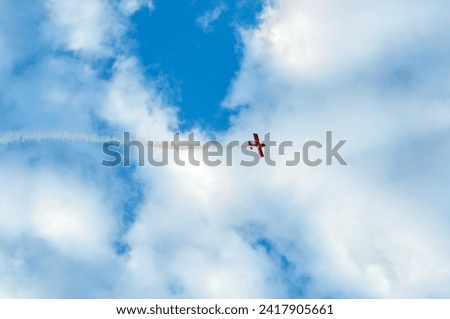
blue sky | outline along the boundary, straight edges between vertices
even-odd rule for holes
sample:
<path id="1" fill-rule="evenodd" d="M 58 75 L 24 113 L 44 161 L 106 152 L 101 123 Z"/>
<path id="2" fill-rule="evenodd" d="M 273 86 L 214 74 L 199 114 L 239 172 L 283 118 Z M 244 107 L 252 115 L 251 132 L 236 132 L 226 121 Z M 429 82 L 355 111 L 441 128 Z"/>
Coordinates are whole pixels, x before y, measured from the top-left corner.
<path id="1" fill-rule="evenodd" d="M 181 128 L 187 130 L 197 125 L 214 130 L 225 130 L 229 125 L 228 117 L 231 111 L 221 107 L 221 103 L 226 96 L 232 79 L 239 69 L 239 64 L 242 54 L 242 49 L 237 29 L 241 27 L 250 27 L 255 25 L 257 16 L 261 10 L 262 2 L 255 0 L 249 1 L 200 1 L 165 1 L 158 4 L 158 9 L 151 12 L 147 10 L 141 10 L 134 14 L 131 20 L 133 27 L 130 36 L 137 41 L 136 46 L 137 53 L 146 70 L 147 76 L 161 79 L 161 87 L 167 91 L 171 102 L 180 108 Z M 214 10 L 218 12 L 216 17 L 206 25 L 199 22 L 206 15 Z"/>
<path id="2" fill-rule="evenodd" d="M 21 298 L 443 298 L 450 297 L 449 208 L 449 179 L 450 81 L 450 40 L 443 31 L 449 28 L 448 4 L 445 0 L 397 2 L 383 0 L 375 2 L 305 1 L 253 1 L 43 0 L 32 4 L 0 0 L 0 205 L 0 297 Z M 262 162 L 255 167 L 231 166 L 139 166 L 107 168 L 100 165 L 104 157 L 101 143 L 103 136 L 120 136 L 127 131 L 140 140 L 170 140 L 179 129 L 186 135 L 192 130 L 201 141 L 215 138 L 221 141 L 248 140 L 253 132 L 269 132 L 276 141 L 288 140 L 299 146 L 311 139 L 322 141 L 331 129 L 334 138 L 347 140 L 342 152 L 348 166 L 286 167 L 282 157 L 274 168 Z"/>

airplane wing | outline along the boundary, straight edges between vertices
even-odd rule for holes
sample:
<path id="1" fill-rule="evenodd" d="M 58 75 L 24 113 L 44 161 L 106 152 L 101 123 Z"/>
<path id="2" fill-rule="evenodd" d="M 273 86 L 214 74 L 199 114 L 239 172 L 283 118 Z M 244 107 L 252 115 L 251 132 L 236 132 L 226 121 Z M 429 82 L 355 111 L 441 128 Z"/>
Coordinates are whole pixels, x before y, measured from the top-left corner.
<path id="1" fill-rule="evenodd" d="M 254 139 L 257 145 L 258 143 L 259 145 L 259 137 L 257 133 L 253 133 Z"/>
<path id="2" fill-rule="evenodd" d="M 258 147 L 258 153 L 261 158 L 265 156 L 264 155 L 262 147 Z"/>

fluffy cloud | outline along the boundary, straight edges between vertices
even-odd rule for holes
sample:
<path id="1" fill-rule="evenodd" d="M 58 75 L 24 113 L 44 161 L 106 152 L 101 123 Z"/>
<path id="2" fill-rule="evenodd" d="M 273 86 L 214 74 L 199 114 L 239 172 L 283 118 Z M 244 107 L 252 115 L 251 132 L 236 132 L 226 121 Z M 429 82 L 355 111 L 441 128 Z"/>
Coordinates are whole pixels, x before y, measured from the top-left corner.
<path id="1" fill-rule="evenodd" d="M 448 79 L 436 67 L 434 58 L 439 61 L 439 68 L 448 69 L 449 63 L 440 50 L 449 48 L 440 36 L 444 15 L 441 11 L 442 2 L 436 1 L 425 7 L 419 2 L 407 3 L 382 1 L 377 3 L 324 1 L 276 1 L 265 9 L 259 28 L 242 31 L 245 47 L 244 62 L 225 103 L 227 107 L 250 106 L 235 122 L 232 137 L 248 133 L 248 117 L 259 131 L 272 131 L 275 138 L 299 141 L 322 137 L 326 130 L 333 130 L 340 138 L 349 140 L 344 148 L 349 167 L 306 169 L 278 168 L 273 188 L 285 187 L 292 196 L 297 197 L 294 204 L 285 213 L 292 222 L 301 216 L 310 227 L 306 230 L 314 240 L 314 258 L 307 262 L 297 259 L 294 253 L 285 252 L 298 265 L 303 265 L 314 280 L 307 287 L 307 296 L 351 296 L 378 297 L 447 296 L 448 272 L 443 270 L 450 257 L 445 248 L 450 239 L 445 229 L 448 221 L 444 214 L 450 204 L 441 200 L 439 205 L 431 204 L 438 198 L 442 199 L 441 185 L 449 176 L 443 157 L 431 159 L 423 153 L 441 148 L 436 139 L 442 139 L 449 126 L 448 94 L 442 94 L 442 81 L 448 84 Z M 416 150 L 409 154 L 415 158 L 403 156 L 404 145 L 414 143 Z M 275 235 L 285 240 L 295 237 L 293 233 L 282 233 L 273 226 Z M 418 172 L 404 167 L 427 167 L 420 178 Z M 434 183 L 422 180 L 426 175 L 435 177 Z M 294 246 L 300 247 L 309 244 L 298 241 Z M 268 221 L 264 225 L 276 225 L 276 220 Z M 431 88 L 429 81 L 437 85 Z"/>
<path id="2" fill-rule="evenodd" d="M 107 253 L 109 243 L 114 234 L 110 232 L 114 229 L 112 221 L 111 208 L 102 201 L 102 194 L 98 194 L 98 190 L 75 177 L 66 176 L 64 179 L 48 171 L 25 171 L 21 167 L 21 174 L 17 171 L 3 172 L 2 177 L 3 184 L 1 193 L 2 198 L 1 225 L 3 234 L 11 234 L 15 236 L 19 236 L 25 233 L 32 235 L 47 241 L 60 251 L 73 257 L 88 258 L 99 257 Z M 23 191 L 27 189 L 34 189 L 32 193 Z M 15 166 L 9 163 L 8 167 Z M 8 188 L 12 183 L 14 187 Z M 23 198 L 19 202 L 17 198 Z"/>
<path id="3" fill-rule="evenodd" d="M 110 82 L 106 86 L 106 97 L 103 102 L 102 108 L 99 112 L 101 117 L 120 130 L 131 132 L 138 138 L 144 141 L 149 140 L 168 139 L 173 138 L 170 129 L 176 128 L 177 124 L 175 109 L 165 104 L 163 98 L 156 90 L 150 81 L 146 81 L 143 77 L 138 61 L 132 57 L 120 57 L 116 62 L 114 66 L 114 74 Z"/>
<path id="4" fill-rule="evenodd" d="M 119 265 L 115 249 L 121 233 L 122 215 L 119 208 L 123 203 L 123 199 L 117 197 L 122 178 L 117 174 L 105 174 L 97 169 L 101 160 L 98 146 L 81 143 L 65 143 L 59 140 L 47 143 L 19 143 L 2 147 L 0 222 L 1 235 L 0 258 L 2 262 L 0 274 L 3 283 L 0 294 L 5 297 L 85 297 L 88 290 L 95 296 L 106 296 L 108 279 Z M 2 32 L 0 38 L 10 59 L 3 60 L 0 76 L 2 83 L 0 107 L 2 131 L 41 131 L 94 132 L 100 121 L 95 111 L 102 98 L 103 81 L 95 65 L 53 49 L 52 45 L 67 37 L 69 41 L 61 48 L 70 53 L 91 55 L 104 54 L 104 39 L 115 37 L 114 30 L 102 30 L 111 34 L 96 35 L 94 41 L 82 39 L 80 46 L 75 45 L 72 33 L 84 38 L 82 32 L 70 28 L 75 25 L 59 26 L 60 10 L 70 9 L 55 2 L 49 3 L 48 11 L 41 7 L 35 13 L 28 11 L 35 6 L 17 2 L 6 5 L 2 1 L 2 14 L 9 17 L 18 17 L 36 25 L 36 34 L 20 27 L 22 23 L 2 19 L 2 23 L 8 26 L 11 32 Z M 44 30 L 61 31 L 49 44 L 47 34 Z"/>
<path id="5" fill-rule="evenodd" d="M 75 165 L 72 172 L 59 172 L 55 167 L 51 169 L 36 165 L 32 169 L 20 160 L 13 162 L 3 157 L 1 164 L 9 169 L 1 172 L 0 200 L 1 259 L 0 276 L 4 284 L 0 293 L 5 297 L 63 297 L 86 296 L 85 285 L 93 289 L 93 295 L 100 296 L 104 288 L 100 288 L 113 270 L 108 264 L 117 262 L 112 246 L 118 232 L 118 228 L 112 205 L 108 204 L 106 194 L 97 188 L 96 184 L 78 176 L 79 170 Z M 17 157 L 25 158 L 29 156 L 23 149 L 22 152 L 11 151 Z M 102 267 L 106 267 L 104 275 L 100 272 Z M 51 159 L 47 157 L 47 165 L 51 165 Z"/>
<path id="6" fill-rule="evenodd" d="M 87 2 L 82 2 L 74 0 L 68 1 L 50 0 L 46 2 L 49 18 L 47 23 L 44 25 L 44 29 L 50 40 L 57 48 L 74 52 L 82 55 L 109 56 L 113 54 L 114 45 L 116 45 L 118 38 L 124 30 L 120 16 L 114 9 L 111 2 L 107 0 L 95 0 Z"/>

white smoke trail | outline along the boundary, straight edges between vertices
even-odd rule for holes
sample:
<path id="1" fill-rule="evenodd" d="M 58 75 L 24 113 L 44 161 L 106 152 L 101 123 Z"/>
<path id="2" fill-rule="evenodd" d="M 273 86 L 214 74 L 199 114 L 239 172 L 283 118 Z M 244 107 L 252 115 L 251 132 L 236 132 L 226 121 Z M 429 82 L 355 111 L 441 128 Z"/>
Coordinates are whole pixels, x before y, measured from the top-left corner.
<path id="1" fill-rule="evenodd" d="M 0 134 L 0 145 L 6 145 L 16 143 L 36 142 L 49 141 L 70 141 L 77 142 L 98 143 L 102 143 L 111 140 L 118 140 L 113 137 L 104 137 L 94 134 L 74 132 L 8 132 Z"/>
<path id="2" fill-rule="evenodd" d="M 51 141 L 74 142 L 99 143 L 104 143 L 110 141 L 116 141 L 124 145 L 123 139 L 111 136 L 102 136 L 90 133 L 70 132 L 19 132 L 7 132 L 0 134 L 0 145 L 7 145 L 17 143 L 23 143 L 36 142 Z M 189 145 L 185 142 L 181 142 L 182 144 L 175 146 L 169 141 L 140 141 L 145 147 L 148 147 L 150 142 L 153 148 L 161 148 L 176 149 L 174 148 L 185 149 L 192 148 L 199 149 L 203 148 L 203 144 L 197 145 Z"/>

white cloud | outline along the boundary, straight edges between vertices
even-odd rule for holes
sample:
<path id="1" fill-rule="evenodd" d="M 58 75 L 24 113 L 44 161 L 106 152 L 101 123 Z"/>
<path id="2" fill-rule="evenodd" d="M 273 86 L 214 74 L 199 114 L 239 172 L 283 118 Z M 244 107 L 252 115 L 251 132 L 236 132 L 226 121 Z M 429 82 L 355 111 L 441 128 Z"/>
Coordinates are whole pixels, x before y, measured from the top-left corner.
<path id="1" fill-rule="evenodd" d="M 0 223 L 1 234 L 0 245 L 0 278 L 3 284 L 0 295 L 7 297 L 83 297 L 89 290 L 92 296 L 105 296 L 106 283 L 120 265 L 113 246 L 118 237 L 122 217 L 118 208 L 120 201 L 115 194 L 120 183 L 104 187 L 117 178 L 105 175 L 99 169 L 98 147 L 81 143 L 19 143 L 1 148 Z M 2 130 L 55 131 L 61 130 L 90 132 L 94 131 L 93 124 L 99 119 L 94 117 L 96 107 L 103 96 L 102 81 L 92 65 L 74 57 L 62 56 L 49 47 L 48 38 L 38 31 L 34 34 L 27 29 L 40 30 L 40 26 L 52 28 L 54 44 L 58 44 L 58 49 L 74 50 L 78 53 L 99 56 L 112 49 L 105 39 L 116 37 L 114 29 L 101 31 L 88 40 L 84 39 L 86 30 L 77 30 L 73 20 L 62 21 L 71 9 L 55 2 L 50 3 L 51 21 L 45 20 L 44 8 L 37 6 L 41 11 L 31 12 L 36 6 L 18 2 L 7 6 L 2 3 L 2 14 L 8 17 L 20 17 L 19 20 L 2 20 L 7 32 L 0 32 L 1 43 L 8 49 L 9 60 L 0 71 L 2 83 L 0 109 L 2 116 Z M 86 4 L 92 12 L 85 12 L 81 16 L 95 34 L 98 30 L 91 19 L 100 19 L 99 7 L 94 4 Z M 34 26 L 23 29 L 20 18 L 26 20 L 23 25 Z M 80 13 L 83 9 L 75 8 L 73 13 Z M 80 35 L 81 42 L 75 41 L 76 34 Z"/>
<path id="2" fill-rule="evenodd" d="M 45 31 L 51 41 L 59 48 L 84 55 L 105 56 L 109 56 L 113 53 L 114 45 L 123 31 L 124 27 L 121 22 L 120 17 L 116 12 L 108 0 L 79 1 L 75 0 L 64 1 L 58 0 L 48 0 L 46 3 L 49 13 L 49 20 L 45 27 Z"/>
<path id="3" fill-rule="evenodd" d="M 134 137 L 144 140 L 161 140 L 171 138 L 170 129 L 177 125 L 175 109 L 166 106 L 161 96 L 150 83 L 147 83 L 142 74 L 139 64 L 135 58 L 122 57 L 117 59 L 114 69 L 114 76 L 107 85 L 106 90 L 106 94 L 100 114 L 106 120 L 111 124 L 116 126 L 120 131 L 127 131 L 137 135 Z"/>
<path id="4" fill-rule="evenodd" d="M 94 69 L 90 66 L 74 59 L 65 57 L 43 57 L 38 63 L 30 65 L 24 68 L 20 75 L 16 74 L 11 75 L 5 83 L 3 97 L 5 113 L 3 116 L 4 122 L 3 131 L 9 127 L 16 129 L 28 130 L 53 131 L 63 130 L 68 131 L 90 131 L 91 117 L 98 103 L 100 97 L 99 92 L 103 86 Z M 83 87 L 83 95 L 78 91 Z"/>
<path id="5" fill-rule="evenodd" d="M 76 256 L 94 258 L 104 258 L 113 251 L 111 247 L 114 236 L 114 217 L 111 213 L 113 209 L 104 201 L 96 188 L 81 184 L 82 185 L 71 184 L 66 181 L 55 180 L 47 177 L 39 178 L 40 185 L 35 187 L 36 191 L 29 200 L 34 209 L 33 214 L 29 217 L 37 236 L 46 239 L 62 251 L 71 256 Z"/>
<path id="6" fill-rule="evenodd" d="M 341 81 L 354 74 L 361 68 L 365 70 L 382 59 L 384 52 L 395 52 L 406 49 L 416 41 L 427 40 L 441 25 L 444 15 L 440 12 L 443 1 L 433 1 L 428 7 L 419 1 L 412 1 L 408 7 L 403 2 L 379 1 L 371 3 L 366 1 L 351 1 L 345 5 L 335 0 L 309 2 L 305 1 L 273 1 L 272 5 L 267 6 L 261 16 L 262 23 L 258 28 L 242 33 L 246 44 L 246 58 L 255 62 L 272 58 L 270 66 L 276 74 L 285 77 L 295 77 L 299 80 L 332 82 Z M 434 19 L 433 23 L 428 23 Z"/>
<path id="7" fill-rule="evenodd" d="M 106 257 L 112 253 L 112 244 L 115 233 L 114 218 L 111 214 L 112 208 L 105 204 L 103 196 L 93 185 L 89 185 L 73 176 L 67 175 L 63 178 L 56 175 L 54 171 L 32 171 L 24 167 L 19 166 L 16 171 L 3 171 L 1 175 L 3 181 L 0 193 L 2 204 L 0 208 L 0 226 L 2 233 L 17 237 L 27 234 L 45 240 L 63 253 L 76 258 L 99 258 Z M 11 168 L 17 166 L 11 163 L 3 162 L 2 164 Z M 7 186 L 13 184 L 14 188 Z"/>
<path id="8" fill-rule="evenodd" d="M 204 13 L 196 19 L 196 24 L 206 32 L 212 31 L 213 30 L 213 26 L 212 25 L 216 20 L 220 18 L 221 14 L 227 9 L 226 5 L 222 3 L 220 3 L 211 10 Z"/>
<path id="9" fill-rule="evenodd" d="M 148 9 L 151 13 L 155 8 L 154 1 L 150 0 L 122 0 L 119 5 L 121 11 L 127 15 L 132 15 L 143 7 Z"/>
<path id="10" fill-rule="evenodd" d="M 306 262 L 298 259 L 294 253 L 285 252 L 298 265 L 302 265 L 313 278 L 307 289 L 307 296 L 417 297 L 446 296 L 450 273 L 444 269 L 450 258 L 445 248 L 450 239 L 446 230 L 448 220 L 443 213 L 450 207 L 448 202 L 432 206 L 435 196 L 421 196 L 430 187 L 440 192 L 439 172 L 448 172 L 444 159 L 435 159 L 433 168 L 427 168 L 427 175 L 436 177 L 436 182 L 411 190 L 407 176 L 400 176 L 406 161 L 419 163 L 420 159 L 403 157 L 403 162 L 391 162 L 401 154 L 400 145 L 421 136 L 415 147 L 423 150 L 433 143 L 430 136 L 443 136 L 449 126 L 449 112 L 442 109 L 449 99 L 442 95 L 442 86 L 429 87 L 426 81 L 437 82 L 427 68 L 427 54 L 440 56 L 442 48 L 449 49 L 439 36 L 445 14 L 439 9 L 443 2 L 435 1 L 425 6 L 419 2 L 343 2 L 323 0 L 314 2 L 302 1 L 276 1 L 263 12 L 261 25 L 255 29 L 242 31 L 245 51 L 243 64 L 225 103 L 228 107 L 250 106 L 235 122 L 229 136 L 240 136 L 251 131 L 272 131 L 274 139 L 304 141 L 313 138 L 322 138 L 326 130 L 333 130 L 337 137 L 349 140 L 344 148 L 349 167 L 319 168 L 314 169 L 279 167 L 261 178 L 270 178 L 269 193 L 275 202 L 281 188 L 293 196 L 282 212 L 285 218 L 309 235 L 310 243 L 297 240 L 293 245 L 299 249 L 314 249 L 313 258 Z M 275 218 L 262 221 L 279 241 L 294 240 L 295 234 L 277 226 L 279 213 L 274 211 Z M 412 71 L 412 88 L 391 75 L 399 68 L 405 67 Z M 448 70 L 450 64 L 447 58 L 441 58 L 439 67 Z M 260 180 L 248 182 L 247 189 L 262 184 Z M 410 60 L 420 53 L 424 60 Z M 448 81 L 436 71 L 434 77 Z M 429 47 L 422 47 L 425 38 Z M 413 176 L 418 172 L 408 172 Z"/>
<path id="11" fill-rule="evenodd" d="M 127 236 L 127 241 L 132 248 L 127 270 L 122 279 L 121 284 L 127 296 L 166 297 L 172 296 L 193 298 L 208 297 L 224 298 L 229 297 L 265 297 L 283 294 L 283 288 L 270 259 L 263 252 L 255 250 L 238 234 L 235 228 L 247 207 L 241 207 L 232 203 L 239 200 L 227 196 L 235 196 L 231 188 L 236 181 L 228 170 L 202 167 L 181 167 L 171 166 L 155 172 L 153 168 L 141 169 L 142 178 L 148 186 L 159 185 L 147 194 L 146 200 L 139 211 L 138 218 Z M 232 206 L 239 210 L 233 211 Z"/>
<path id="12" fill-rule="evenodd" d="M 112 205 L 106 203 L 112 203 L 93 181 L 88 181 L 81 176 L 78 165 L 73 163 L 70 172 L 61 172 L 56 168 L 57 164 L 50 157 L 40 154 L 41 159 L 45 158 L 46 169 L 39 165 L 30 168 L 26 163 L 31 155 L 25 149 L 21 151 L 12 151 L 2 158 L 1 165 L 8 168 L 0 172 L 1 183 L 0 188 L 0 258 L 2 262 L 0 268 L 0 277 L 3 283 L 0 293 L 3 297 L 29 298 L 34 297 L 79 297 L 86 296 L 86 289 L 90 290 L 89 296 L 104 296 L 103 284 L 120 266 L 120 262 L 116 258 L 114 250 L 114 242 L 118 232 L 117 219 Z"/>

